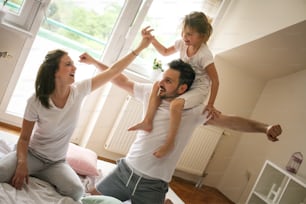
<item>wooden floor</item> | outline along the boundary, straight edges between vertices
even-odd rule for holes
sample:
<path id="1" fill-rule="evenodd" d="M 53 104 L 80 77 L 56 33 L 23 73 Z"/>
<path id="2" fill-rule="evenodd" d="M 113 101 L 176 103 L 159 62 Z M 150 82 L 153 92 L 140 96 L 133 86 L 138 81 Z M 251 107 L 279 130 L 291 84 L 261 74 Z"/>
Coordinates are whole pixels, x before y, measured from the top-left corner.
<path id="1" fill-rule="evenodd" d="M 170 186 L 177 195 L 187 204 L 235 204 L 231 201 L 216 189 L 207 186 L 203 186 L 200 188 L 196 188 L 194 183 L 184 180 L 180 178 L 174 177 L 170 183 Z"/>
<path id="2" fill-rule="evenodd" d="M 8 132 L 12 134 L 14 134 L 19 135 L 20 131 L 20 128 L 13 126 L 5 124 L 1 122 L 0 123 L 0 130 Z"/>
<path id="3" fill-rule="evenodd" d="M 174 177 L 170 183 L 170 186 L 181 199 L 187 204 L 235 204 L 232 202 L 216 189 L 206 186 L 202 186 L 201 188 L 197 188 L 196 189 L 195 184 L 177 177 Z M 20 128 L 17 128 L 13 126 L 9 126 L 0 122 L 0 130 L 9 132 L 10 133 L 19 135 L 20 131 Z"/>

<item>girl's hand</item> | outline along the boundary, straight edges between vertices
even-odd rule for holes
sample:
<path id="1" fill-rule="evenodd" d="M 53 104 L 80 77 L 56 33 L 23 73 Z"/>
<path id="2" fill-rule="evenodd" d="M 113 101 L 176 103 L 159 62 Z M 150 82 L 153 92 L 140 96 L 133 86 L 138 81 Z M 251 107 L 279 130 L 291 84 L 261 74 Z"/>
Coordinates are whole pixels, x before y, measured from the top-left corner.
<path id="1" fill-rule="evenodd" d="M 12 179 L 11 181 L 11 185 L 17 189 L 17 190 L 21 190 L 23 186 L 23 185 L 25 181 L 27 185 L 28 184 L 28 180 L 29 178 L 27 164 L 26 162 L 21 162 L 23 163 L 18 163 L 17 168 L 16 166 L 15 174 Z"/>
<path id="2" fill-rule="evenodd" d="M 207 118 L 212 118 L 210 119 L 218 118 L 221 113 L 221 112 L 216 109 L 215 109 L 213 105 L 211 105 L 207 104 L 202 113 L 208 112 L 208 114 Z"/>
<path id="3" fill-rule="evenodd" d="M 151 41 L 154 37 L 151 32 L 155 29 L 151 29 L 150 26 L 148 26 L 146 27 L 143 29 L 142 29 L 141 33 L 143 38 L 149 38 Z"/>

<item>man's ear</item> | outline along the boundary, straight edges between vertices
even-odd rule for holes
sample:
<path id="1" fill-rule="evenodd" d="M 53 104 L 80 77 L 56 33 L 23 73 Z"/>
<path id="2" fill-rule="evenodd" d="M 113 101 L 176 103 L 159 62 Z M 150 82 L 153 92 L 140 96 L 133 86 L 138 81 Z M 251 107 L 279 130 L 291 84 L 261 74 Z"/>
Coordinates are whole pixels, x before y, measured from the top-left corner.
<path id="1" fill-rule="evenodd" d="M 178 93 L 178 94 L 182 95 L 181 94 L 185 93 L 188 87 L 187 84 L 183 84 L 179 86 Z"/>

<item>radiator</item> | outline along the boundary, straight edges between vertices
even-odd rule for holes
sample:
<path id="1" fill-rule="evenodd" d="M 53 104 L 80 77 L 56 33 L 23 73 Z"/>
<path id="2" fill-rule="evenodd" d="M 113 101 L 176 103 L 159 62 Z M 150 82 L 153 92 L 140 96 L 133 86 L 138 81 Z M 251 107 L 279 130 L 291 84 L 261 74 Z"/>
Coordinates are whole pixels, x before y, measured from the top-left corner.
<path id="1" fill-rule="evenodd" d="M 210 126 L 198 126 L 195 130 L 190 141 L 184 150 L 178 162 L 176 169 L 195 175 L 204 176 L 204 172 L 207 165 L 210 160 L 219 141 L 222 135 L 224 130 L 216 127 Z"/>
<path id="2" fill-rule="evenodd" d="M 130 96 L 128 96 L 126 100 L 110 133 L 105 144 L 105 149 L 109 150 L 109 151 L 124 155 L 126 155 L 128 151 L 136 136 L 136 131 L 127 131 L 128 128 L 135 124 L 140 122 L 142 117 L 142 103 L 141 103 Z"/>
<path id="3" fill-rule="evenodd" d="M 216 146 L 224 130 L 215 127 L 209 126 L 199 126 L 194 132 L 192 137 L 190 141 L 184 150 L 177 165 L 177 169 L 184 172 L 200 176 L 203 176 L 206 167 L 209 161 L 212 156 Z M 129 96 L 126 100 L 112 129 L 109 136 L 106 141 L 105 148 L 109 151 L 121 154 L 126 155 L 131 145 L 134 140 L 136 135 L 136 131 L 132 131 L 128 132 L 127 129 L 131 126 L 139 122 L 140 122 L 142 114 L 142 104 Z"/>

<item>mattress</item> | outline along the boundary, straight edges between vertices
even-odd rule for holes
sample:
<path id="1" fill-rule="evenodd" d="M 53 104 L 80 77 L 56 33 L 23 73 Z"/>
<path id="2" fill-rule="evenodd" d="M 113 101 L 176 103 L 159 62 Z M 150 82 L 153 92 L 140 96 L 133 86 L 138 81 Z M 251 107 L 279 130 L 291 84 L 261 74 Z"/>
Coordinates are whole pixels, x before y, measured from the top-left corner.
<path id="1" fill-rule="evenodd" d="M 5 183 L 0 183 L 0 203 L 11 204 L 36 204 L 34 203 L 41 204 L 81 204 L 81 201 L 75 201 L 69 197 L 63 196 L 56 192 L 53 186 L 46 182 L 36 178 L 30 176 L 29 183 L 21 190 L 17 190 L 10 185 Z M 11 151 L 15 150 L 18 137 L 14 135 L 10 134 L 6 132 L 0 131 L 0 159 L 6 154 Z M 98 179 L 99 179 L 111 172 L 114 168 L 115 164 L 101 160 L 98 160 L 97 165 L 98 170 L 102 173 Z M 173 203 L 178 204 L 185 204 L 175 193 L 170 187 L 166 197 L 171 199 Z M 131 202 L 127 201 L 126 204 Z"/>

